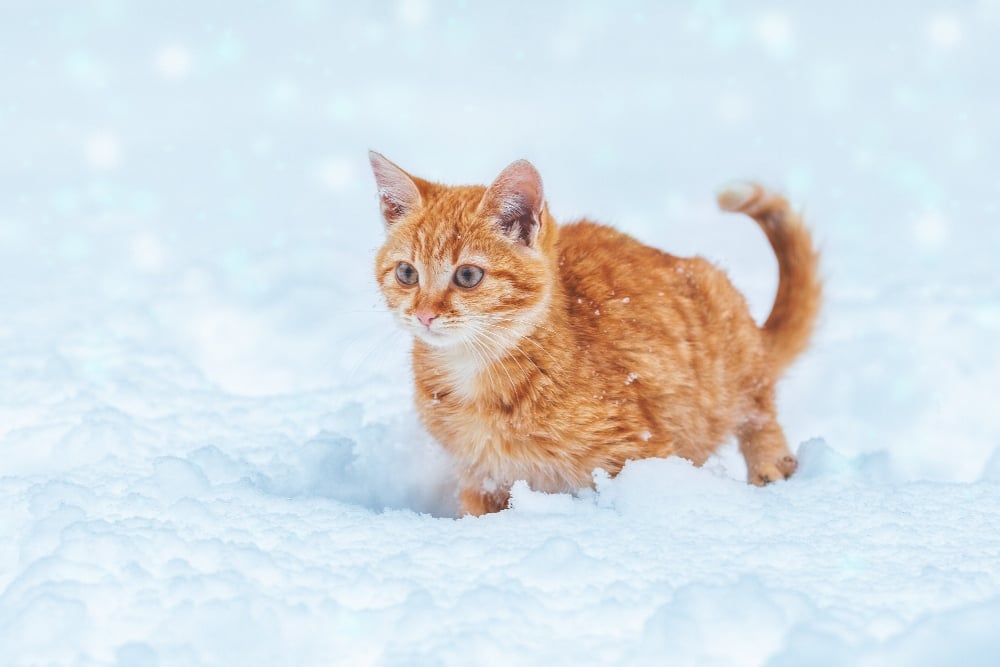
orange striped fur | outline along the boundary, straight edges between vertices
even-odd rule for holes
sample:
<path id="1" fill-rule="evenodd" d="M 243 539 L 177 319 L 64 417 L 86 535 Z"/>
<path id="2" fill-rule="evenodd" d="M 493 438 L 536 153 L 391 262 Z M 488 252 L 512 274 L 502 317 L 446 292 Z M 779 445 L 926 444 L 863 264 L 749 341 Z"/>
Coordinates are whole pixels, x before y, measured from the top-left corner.
<path id="1" fill-rule="evenodd" d="M 732 434 L 738 438 L 751 483 L 759 485 L 788 477 L 797 467 L 775 415 L 775 385 L 785 367 L 806 347 L 820 304 L 818 257 L 806 228 L 784 199 L 749 183 L 726 190 L 718 197 L 721 208 L 747 213 L 762 226 L 778 258 L 780 281 L 775 304 L 763 328 L 755 325 L 744 299 L 723 272 L 704 259 L 674 257 L 606 226 L 585 221 L 559 226 L 548 213 L 538 172 L 526 161 L 513 162 L 490 186 L 445 186 L 413 177 L 377 153 L 370 154 L 388 234 L 375 262 L 376 277 L 389 308 L 414 336 L 413 359 L 417 408 L 427 429 L 454 456 L 461 480 L 460 496 L 463 513 L 480 514 L 505 508 L 513 481 L 524 479 L 536 490 L 563 492 L 590 485 L 596 467 L 615 475 L 627 460 L 678 455 L 700 465 Z"/>

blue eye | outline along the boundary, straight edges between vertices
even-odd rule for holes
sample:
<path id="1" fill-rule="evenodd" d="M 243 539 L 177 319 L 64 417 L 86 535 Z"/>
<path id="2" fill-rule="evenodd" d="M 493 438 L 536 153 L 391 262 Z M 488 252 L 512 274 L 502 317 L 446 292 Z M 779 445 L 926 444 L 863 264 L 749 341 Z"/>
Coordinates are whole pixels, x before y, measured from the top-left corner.
<path id="1" fill-rule="evenodd" d="M 398 262 L 395 272 L 396 277 L 400 284 L 407 286 L 414 286 L 418 281 L 418 272 L 413 266 L 405 262 Z"/>
<path id="2" fill-rule="evenodd" d="M 464 288 L 472 288 L 480 283 L 484 275 L 483 269 L 470 265 L 463 265 L 458 268 L 455 273 L 453 279 L 455 284 Z"/>

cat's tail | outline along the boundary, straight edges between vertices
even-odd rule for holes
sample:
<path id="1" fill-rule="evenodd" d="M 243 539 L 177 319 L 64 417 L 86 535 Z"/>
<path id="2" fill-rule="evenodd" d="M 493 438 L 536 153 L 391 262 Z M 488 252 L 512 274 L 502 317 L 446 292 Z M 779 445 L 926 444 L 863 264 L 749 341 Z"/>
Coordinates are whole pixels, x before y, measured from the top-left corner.
<path id="1" fill-rule="evenodd" d="M 737 183 L 722 190 L 718 196 L 718 205 L 724 210 L 744 213 L 756 220 L 765 233 L 776 255 L 779 269 L 779 281 L 775 302 L 762 330 L 778 375 L 786 367 L 806 348 L 820 309 L 822 288 L 818 267 L 819 256 L 813 244 L 810 232 L 784 198 L 752 183 Z"/>

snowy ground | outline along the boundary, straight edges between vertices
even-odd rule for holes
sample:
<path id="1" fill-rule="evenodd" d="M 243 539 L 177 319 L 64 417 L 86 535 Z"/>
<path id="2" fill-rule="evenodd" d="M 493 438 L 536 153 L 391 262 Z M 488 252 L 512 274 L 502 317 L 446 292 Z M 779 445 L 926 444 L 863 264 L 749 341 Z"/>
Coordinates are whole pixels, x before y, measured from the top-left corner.
<path id="1" fill-rule="evenodd" d="M 1000 418 L 995 406 L 1000 372 L 1000 159 L 999 3 L 669 3 L 366 3 L 133 3 L 7 2 L 0 21 L 0 586 L 0 665 L 470 665 L 515 664 L 880 665 L 997 664 L 1000 660 Z M 405 340 L 382 310 L 369 273 L 381 232 L 366 160 L 373 147 L 420 175 L 452 182 L 487 181 L 513 158 L 527 157 L 539 166 L 556 216 L 592 215 L 677 254 L 703 253 L 725 265 L 760 317 L 768 311 L 776 281 L 773 257 L 753 223 L 713 211 L 713 189 L 732 178 L 753 177 L 782 189 L 803 206 L 824 247 L 828 300 L 817 342 L 782 385 L 782 416 L 803 463 L 794 480 L 764 489 L 748 488 L 732 447 L 701 470 L 678 460 L 637 462 L 575 498 L 515 489 L 512 509 L 488 517 L 456 519 L 447 461 L 418 424 L 411 404 Z"/>

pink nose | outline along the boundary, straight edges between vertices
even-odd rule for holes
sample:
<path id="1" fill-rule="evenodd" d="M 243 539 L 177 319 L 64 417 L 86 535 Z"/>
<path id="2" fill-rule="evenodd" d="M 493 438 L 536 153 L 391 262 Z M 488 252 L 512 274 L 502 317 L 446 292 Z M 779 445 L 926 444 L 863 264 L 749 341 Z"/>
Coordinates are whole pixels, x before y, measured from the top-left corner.
<path id="1" fill-rule="evenodd" d="M 416 312 L 415 314 L 419 321 L 425 326 L 429 328 L 433 320 L 436 319 L 437 315 L 428 311 L 422 312 Z"/>

